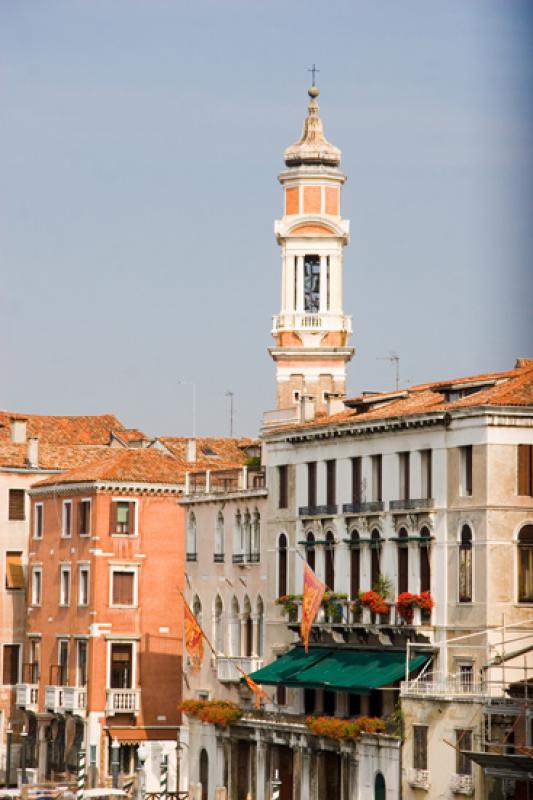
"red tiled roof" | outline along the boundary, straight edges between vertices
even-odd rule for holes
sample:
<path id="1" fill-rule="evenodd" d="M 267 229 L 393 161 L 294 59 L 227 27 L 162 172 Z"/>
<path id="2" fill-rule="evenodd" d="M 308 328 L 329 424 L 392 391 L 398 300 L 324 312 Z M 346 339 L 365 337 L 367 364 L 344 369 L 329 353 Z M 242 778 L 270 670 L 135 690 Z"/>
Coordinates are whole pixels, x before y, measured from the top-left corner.
<path id="1" fill-rule="evenodd" d="M 257 440 L 246 438 L 200 437 L 196 437 L 196 461 L 187 461 L 186 456 L 187 442 L 191 440 L 184 437 L 177 437 L 162 436 L 157 439 L 172 453 L 179 462 L 184 471 L 200 471 L 208 469 L 224 469 L 244 466 L 248 457 L 244 449 L 259 444 Z"/>
<path id="2" fill-rule="evenodd" d="M 51 476 L 33 485 L 37 487 L 70 483 L 105 481 L 177 484 L 182 480 L 183 472 L 177 460 L 172 456 L 166 455 L 159 450 L 146 448 L 137 448 L 133 449 L 108 450 L 106 458 L 86 464 L 58 475 Z"/>
<path id="3" fill-rule="evenodd" d="M 50 416 L 30 414 L 22 414 L 5 411 L 0 411 L 0 441 L 10 440 L 11 436 L 10 426 L 11 420 L 27 421 L 27 438 L 37 437 L 42 442 L 50 442 L 56 444 L 64 444 L 105 445 L 109 443 L 110 436 L 112 431 L 118 432 L 127 430 L 115 415 L 81 416 Z"/>
<path id="4" fill-rule="evenodd" d="M 346 401 L 349 408 L 331 416 L 323 415 L 317 416 L 314 420 L 304 423 L 286 425 L 277 429 L 279 431 L 316 427 L 320 426 L 347 423 L 354 421 L 361 422 L 399 417 L 437 411 L 450 411 L 479 406 L 533 406 L 533 359 L 519 359 L 515 368 L 506 372 L 485 374 L 421 384 L 393 392 L 364 394 Z M 461 392 L 461 389 L 472 392 L 456 399 L 449 398 L 449 392 Z M 480 384 L 478 390 L 474 384 Z"/>

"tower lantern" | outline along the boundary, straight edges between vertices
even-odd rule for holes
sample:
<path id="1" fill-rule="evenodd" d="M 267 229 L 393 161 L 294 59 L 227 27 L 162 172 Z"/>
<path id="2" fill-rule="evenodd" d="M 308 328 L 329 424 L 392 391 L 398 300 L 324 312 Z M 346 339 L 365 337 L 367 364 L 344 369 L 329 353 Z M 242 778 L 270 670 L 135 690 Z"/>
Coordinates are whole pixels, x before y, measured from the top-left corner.
<path id="1" fill-rule="evenodd" d="M 328 396 L 344 396 L 346 383 L 346 365 L 353 355 L 355 349 L 347 345 L 351 332 L 351 318 L 344 315 L 342 281 L 343 247 L 349 242 L 349 222 L 340 216 L 340 193 L 346 177 L 339 168 L 341 151 L 325 139 L 317 101 L 320 90 L 313 84 L 308 91 L 310 101 L 301 139 L 286 149 L 284 156 L 286 168 L 278 177 L 284 191 L 284 211 L 282 219 L 275 222 L 275 233 L 281 249 L 282 273 L 280 314 L 274 317 L 272 333 L 276 344 L 268 350 L 276 364 L 277 408 L 288 408 L 308 397 L 314 398 L 316 411 L 325 410 Z"/>

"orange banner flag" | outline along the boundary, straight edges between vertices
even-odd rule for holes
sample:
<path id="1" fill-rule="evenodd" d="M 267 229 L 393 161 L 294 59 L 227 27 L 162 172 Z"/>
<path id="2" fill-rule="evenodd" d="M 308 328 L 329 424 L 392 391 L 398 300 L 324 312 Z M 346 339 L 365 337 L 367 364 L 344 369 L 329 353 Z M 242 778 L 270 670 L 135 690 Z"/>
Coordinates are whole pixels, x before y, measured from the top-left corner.
<path id="1" fill-rule="evenodd" d="M 319 580 L 307 563 L 304 563 L 304 582 L 302 604 L 302 613 L 300 629 L 301 637 L 304 643 L 305 651 L 307 654 L 309 636 L 311 628 L 320 606 L 326 587 L 324 583 Z"/>
<path id="2" fill-rule="evenodd" d="M 195 672 L 199 670 L 203 657 L 204 650 L 203 633 L 199 624 L 187 603 L 184 599 L 185 644 L 187 651 L 190 657 L 192 669 Z"/>
<path id="3" fill-rule="evenodd" d="M 254 695 L 255 703 L 256 708 L 260 708 L 262 699 L 266 702 L 270 702 L 270 699 L 262 687 L 255 683 L 251 677 L 235 663 L 236 668 L 242 675 L 245 681 L 250 689 Z"/>

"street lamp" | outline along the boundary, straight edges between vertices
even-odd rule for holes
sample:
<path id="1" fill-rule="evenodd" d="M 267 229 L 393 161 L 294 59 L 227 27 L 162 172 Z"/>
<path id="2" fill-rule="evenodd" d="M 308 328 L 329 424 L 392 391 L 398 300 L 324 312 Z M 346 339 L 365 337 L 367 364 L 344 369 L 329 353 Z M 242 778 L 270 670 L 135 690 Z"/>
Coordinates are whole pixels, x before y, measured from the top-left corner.
<path id="1" fill-rule="evenodd" d="M 112 788 L 118 788 L 119 770 L 120 762 L 119 764 L 120 745 L 116 738 L 112 740 L 111 749 L 111 762 L 112 784 Z"/>

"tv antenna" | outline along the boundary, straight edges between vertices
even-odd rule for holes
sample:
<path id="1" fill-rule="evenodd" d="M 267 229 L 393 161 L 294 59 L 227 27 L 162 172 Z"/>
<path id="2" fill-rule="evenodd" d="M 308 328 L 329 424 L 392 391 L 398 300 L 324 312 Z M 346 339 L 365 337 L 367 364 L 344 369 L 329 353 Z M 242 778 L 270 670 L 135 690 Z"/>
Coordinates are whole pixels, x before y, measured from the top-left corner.
<path id="1" fill-rule="evenodd" d="M 377 360 L 386 360 L 395 365 L 395 376 L 396 390 L 398 390 L 400 385 L 400 358 L 398 354 L 393 351 L 390 351 L 389 355 L 385 357 L 378 357 Z"/>

